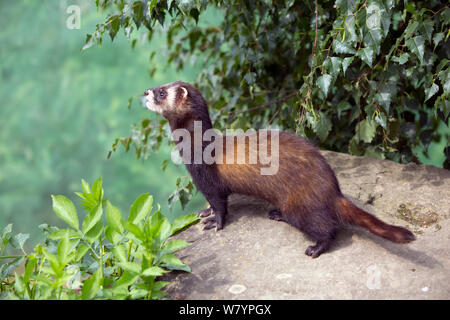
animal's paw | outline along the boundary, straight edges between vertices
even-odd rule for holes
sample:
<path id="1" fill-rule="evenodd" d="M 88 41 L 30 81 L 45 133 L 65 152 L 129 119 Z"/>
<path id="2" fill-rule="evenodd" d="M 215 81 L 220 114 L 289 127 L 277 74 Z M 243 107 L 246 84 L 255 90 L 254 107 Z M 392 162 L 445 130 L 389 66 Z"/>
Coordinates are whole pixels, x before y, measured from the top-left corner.
<path id="1" fill-rule="evenodd" d="M 281 211 L 277 209 L 276 209 L 269 211 L 269 219 L 271 219 L 277 221 L 285 221 L 285 220 L 282 215 Z"/>
<path id="2" fill-rule="evenodd" d="M 312 258 L 316 258 L 326 251 L 327 251 L 329 247 L 329 243 L 326 241 L 319 242 L 314 245 L 310 246 L 306 249 L 305 254 L 312 257 Z"/>
<path id="3" fill-rule="evenodd" d="M 205 224 L 203 230 L 208 230 L 214 228 L 216 228 L 216 231 L 223 229 L 223 221 L 221 221 L 215 216 L 211 216 L 213 217 L 209 217 L 202 220 L 202 223 Z"/>
<path id="4" fill-rule="evenodd" d="M 210 208 L 204 209 L 202 210 L 197 213 L 198 218 L 199 217 L 203 217 L 202 218 L 210 216 L 214 212 L 212 208 L 213 207 L 208 207 Z"/>

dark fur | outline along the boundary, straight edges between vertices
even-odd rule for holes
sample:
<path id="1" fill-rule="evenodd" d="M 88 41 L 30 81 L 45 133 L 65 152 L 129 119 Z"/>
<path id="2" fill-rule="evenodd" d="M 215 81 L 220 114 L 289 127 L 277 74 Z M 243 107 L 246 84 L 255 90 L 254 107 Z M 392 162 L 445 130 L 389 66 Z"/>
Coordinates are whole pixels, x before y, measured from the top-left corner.
<path id="1" fill-rule="evenodd" d="M 326 251 L 337 234 L 342 222 L 362 226 L 377 235 L 394 242 L 405 243 L 415 239 L 413 234 L 406 229 L 387 224 L 354 205 L 342 195 L 336 176 L 324 158 L 310 142 L 296 135 L 280 131 L 279 142 L 279 172 L 271 177 L 258 174 L 262 164 L 185 164 L 196 186 L 210 203 L 214 216 L 205 219 L 205 228 L 216 227 L 217 230 L 223 228 L 227 211 L 227 198 L 232 193 L 246 194 L 267 200 L 279 208 L 268 215 L 272 219 L 287 222 L 305 233 L 317 243 L 307 248 L 305 254 L 315 257 Z M 193 133 L 193 120 L 201 120 L 203 131 L 212 127 L 207 106 L 199 91 L 187 83 L 176 82 L 169 85 L 178 87 L 182 86 L 188 90 L 188 98 L 184 101 L 180 101 L 181 106 L 174 111 L 162 113 L 168 119 L 172 130 L 184 128 Z M 202 216 L 210 215 L 211 210 L 201 212 Z M 234 139 L 235 146 L 237 143 L 235 137 L 229 136 L 225 139 Z M 177 94 L 177 102 L 182 98 L 182 93 Z M 210 142 L 203 142 L 204 149 Z M 159 87 L 152 90 L 160 90 Z"/>

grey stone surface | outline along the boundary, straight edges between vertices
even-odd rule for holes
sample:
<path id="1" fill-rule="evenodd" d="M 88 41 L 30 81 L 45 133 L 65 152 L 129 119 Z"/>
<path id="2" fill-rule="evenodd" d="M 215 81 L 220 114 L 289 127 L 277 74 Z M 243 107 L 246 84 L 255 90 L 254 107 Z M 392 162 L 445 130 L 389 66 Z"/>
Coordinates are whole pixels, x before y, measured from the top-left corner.
<path id="1" fill-rule="evenodd" d="M 172 284 L 167 288 L 172 299 L 450 299 L 450 172 L 436 167 L 411 164 L 403 165 L 392 162 L 322 151 L 336 173 L 344 194 L 357 205 L 389 223 L 406 227 L 416 234 L 417 240 L 407 245 L 395 244 L 375 236 L 359 228 L 347 228 L 340 233 L 330 251 L 315 259 L 305 255 L 304 251 L 312 242 L 296 229 L 285 223 L 271 220 L 267 216 L 272 206 L 259 200 L 234 195 L 230 198 L 228 219 L 225 228 L 217 232 L 213 230 L 203 231 L 201 222 L 177 236 L 193 243 L 177 255 L 192 267 L 192 273 L 171 274 Z"/>

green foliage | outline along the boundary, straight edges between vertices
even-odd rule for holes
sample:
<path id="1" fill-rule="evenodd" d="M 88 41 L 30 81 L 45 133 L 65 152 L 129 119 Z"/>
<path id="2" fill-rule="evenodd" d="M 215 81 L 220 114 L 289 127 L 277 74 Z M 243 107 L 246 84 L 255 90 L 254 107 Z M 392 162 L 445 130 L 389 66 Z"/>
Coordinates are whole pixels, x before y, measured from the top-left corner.
<path id="1" fill-rule="evenodd" d="M 168 61 L 181 69 L 186 68 L 191 60 L 201 61 L 204 67 L 195 84 L 206 98 L 216 127 L 260 128 L 269 125 L 293 131 L 314 141 L 324 148 L 360 155 L 391 159 L 403 163 L 413 161 L 448 167 L 450 65 L 449 61 L 450 9 L 446 1 L 352 0 L 322 1 L 299 1 L 291 0 L 269 1 L 196 1 L 192 0 L 124 1 L 98 1 L 96 5 L 110 13 L 89 37 L 89 41 L 100 43 L 106 31 L 111 37 L 122 28 L 132 42 L 134 32 L 143 26 L 148 30 L 142 33 L 151 41 L 153 34 L 165 34 L 169 46 Z M 132 143 L 137 150 L 144 150 L 155 143 L 155 136 L 166 135 L 167 123 L 163 120 L 143 121 L 140 126 L 140 141 L 129 137 L 126 148 Z M 212 24 L 204 24 L 202 18 L 208 7 L 216 9 L 220 17 Z M 436 150 L 435 155 L 427 155 L 427 150 Z"/>
<path id="2" fill-rule="evenodd" d="M 9 299 L 159 299 L 165 296 L 163 289 L 168 283 L 157 278 L 173 270 L 179 270 L 190 272 L 190 268 L 173 254 L 189 245 L 185 240 L 170 240 L 171 236 L 199 221 L 195 214 L 180 217 L 171 223 L 161 213 L 159 209 L 152 213 L 153 197 L 148 194 L 140 195 L 132 205 L 127 220 L 120 211 L 104 198 L 101 178 L 93 183 L 92 190 L 87 182 L 82 180 L 82 192 L 77 193 L 83 202 L 83 208 L 87 213 L 82 220 L 81 229 L 79 222 L 80 218 L 72 202 L 62 195 L 52 196 L 53 212 L 70 227 L 62 229 L 44 224 L 39 227 L 46 237 L 41 244 L 36 245 L 32 253 L 25 253 L 24 244 L 29 235 L 19 234 L 12 236 L 12 224 L 6 225 L 0 239 L 0 254 L 3 254 L 8 244 L 23 254 L 18 255 L 0 256 L 0 260 L 4 262 L 0 267 L 0 298 Z M 17 274 L 16 269 L 23 262 L 26 268 L 22 274 Z"/>
<path id="3" fill-rule="evenodd" d="M 166 46 L 164 37 L 154 45 L 138 40 L 133 50 L 122 32 L 117 33 L 113 44 L 107 38 L 101 47 L 95 46 L 85 51 L 80 51 L 87 33 L 94 28 L 102 13 L 97 11 L 94 0 L 46 1 L 17 0 L 13 1 L 0 1 L 0 10 L 7 19 L 0 19 L 0 154 L 0 227 L 13 222 L 16 232 L 28 233 L 37 243 L 42 235 L 36 226 L 45 223 L 62 227 L 64 222 L 52 213 L 50 194 L 67 194 L 80 210 L 73 192 L 79 190 L 78 183 L 81 177 L 94 181 L 96 177 L 103 176 L 108 188 L 108 194 L 116 206 L 123 208 L 134 200 L 136 195 L 149 192 L 161 206 L 161 211 L 172 221 L 181 215 L 203 208 L 205 200 L 200 196 L 195 197 L 184 211 L 178 203 L 170 211 L 167 202 L 167 197 L 175 188 L 177 177 L 187 174 L 185 168 L 169 163 L 164 173 L 160 169 L 160 164 L 171 149 L 162 141 L 159 153 L 150 150 L 152 157 L 146 161 L 138 160 L 133 154 L 120 151 L 115 153 L 113 158 L 106 159 L 111 143 L 115 137 L 128 135 L 132 123 L 149 116 L 149 112 L 140 106 L 138 96 L 148 87 L 180 77 L 192 81 L 197 73 L 197 67 L 187 68 L 182 72 L 177 72 L 174 67 L 160 68 L 149 77 L 151 67 L 148 63 L 150 49 L 158 52 L 153 58 L 153 62 L 159 66 L 165 65 L 164 51 Z M 69 5 L 79 5 L 81 9 L 81 29 L 67 29 L 66 20 L 70 15 L 65 11 Z M 136 96 L 128 110 L 129 96 Z M 27 249 L 32 249 L 31 241 L 26 242 Z"/>

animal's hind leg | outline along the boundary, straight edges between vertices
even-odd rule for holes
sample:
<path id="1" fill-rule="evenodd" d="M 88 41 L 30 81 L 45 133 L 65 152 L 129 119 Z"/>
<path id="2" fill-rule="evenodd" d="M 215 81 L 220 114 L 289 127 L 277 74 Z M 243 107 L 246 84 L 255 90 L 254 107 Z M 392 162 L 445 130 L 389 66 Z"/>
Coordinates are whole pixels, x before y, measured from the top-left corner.
<path id="1" fill-rule="evenodd" d="M 339 229 L 337 219 L 335 215 L 331 212 L 327 210 L 318 210 L 309 213 L 307 217 L 304 225 L 302 229 L 305 233 L 315 241 L 316 241 L 316 244 L 308 247 L 305 252 L 305 254 L 314 258 L 327 251 L 335 238 Z"/>

